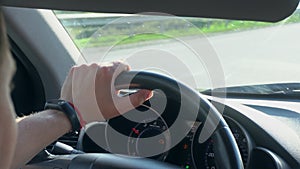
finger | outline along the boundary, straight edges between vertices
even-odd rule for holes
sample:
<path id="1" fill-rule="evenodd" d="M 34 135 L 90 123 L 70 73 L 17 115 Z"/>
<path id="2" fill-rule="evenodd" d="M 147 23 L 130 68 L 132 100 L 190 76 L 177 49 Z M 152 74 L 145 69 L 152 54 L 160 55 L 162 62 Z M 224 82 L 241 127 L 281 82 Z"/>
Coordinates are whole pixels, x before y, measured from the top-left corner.
<path id="1" fill-rule="evenodd" d="M 125 71 L 129 71 L 130 69 L 129 65 L 122 62 L 113 62 L 113 65 L 111 70 L 113 71 L 113 79 L 114 79 L 123 72 Z"/>
<path id="2" fill-rule="evenodd" d="M 104 119 L 102 115 L 97 102 L 96 89 L 95 84 L 96 86 L 96 79 L 101 80 L 101 78 L 96 78 L 99 69 L 99 65 L 94 63 L 93 64 L 87 65 L 83 65 L 76 68 L 73 75 L 72 84 L 72 91 L 74 104 L 77 108 L 82 114 L 82 118 L 87 122 L 98 121 L 103 121 Z"/>
<path id="3" fill-rule="evenodd" d="M 150 99 L 153 95 L 153 92 L 149 90 L 139 90 L 139 91 L 129 96 L 125 97 L 119 97 L 117 98 L 115 103 L 119 103 L 116 105 L 115 104 L 117 112 L 114 114 L 119 114 L 117 115 L 123 114 L 143 104 L 146 100 Z"/>
<path id="4" fill-rule="evenodd" d="M 144 89 L 142 89 L 137 92 L 127 97 L 131 98 L 130 99 L 132 104 L 136 107 L 140 106 L 143 103 L 147 100 L 149 100 L 153 95 L 153 91 Z M 140 97 L 140 101 L 139 99 Z"/>
<path id="5" fill-rule="evenodd" d="M 113 62 L 113 66 L 111 68 L 112 74 L 113 72 L 111 79 L 111 95 L 115 95 L 119 92 L 117 92 L 114 85 L 115 83 L 116 78 L 123 72 L 125 71 L 129 71 L 130 69 L 129 65 L 126 64 L 121 62 Z"/>

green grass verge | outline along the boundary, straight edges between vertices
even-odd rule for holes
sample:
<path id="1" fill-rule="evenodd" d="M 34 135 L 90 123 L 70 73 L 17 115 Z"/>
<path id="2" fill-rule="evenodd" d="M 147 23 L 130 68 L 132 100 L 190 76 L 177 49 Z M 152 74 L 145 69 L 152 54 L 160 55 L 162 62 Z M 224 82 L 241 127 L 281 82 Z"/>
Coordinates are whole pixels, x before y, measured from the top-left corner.
<path id="1" fill-rule="evenodd" d="M 115 45 L 120 45 L 136 43 L 148 41 L 159 40 L 167 39 L 171 37 L 181 37 L 197 35 L 205 34 L 207 35 L 215 33 L 244 30 L 248 28 L 253 28 L 253 24 L 240 24 L 231 23 L 230 25 L 220 24 L 211 25 L 209 28 L 203 28 L 201 29 L 193 27 L 188 29 L 180 30 L 170 30 L 165 32 L 154 34 L 138 34 L 133 36 L 123 35 L 108 35 L 97 38 L 94 37 L 77 39 L 75 37 L 75 43 L 80 49 L 86 47 L 108 46 Z M 269 25 L 270 24 L 263 23 L 259 24 L 256 24 L 255 27 L 261 27 Z"/>
<path id="2" fill-rule="evenodd" d="M 166 39 L 170 37 L 180 37 L 197 35 L 202 34 L 209 35 L 218 33 L 227 32 L 241 31 L 283 24 L 300 22 L 300 11 L 297 11 L 296 13 L 284 21 L 276 23 L 271 23 L 248 21 L 241 21 L 223 20 L 201 19 L 190 19 L 189 21 L 199 27 L 180 28 L 176 28 L 176 23 L 168 23 L 171 25 L 175 25 L 174 28 L 166 30 L 156 34 L 140 34 L 129 36 L 129 30 L 119 30 L 114 28 L 110 29 L 108 33 L 97 38 L 93 37 L 86 37 L 78 36 L 86 32 L 88 34 L 84 36 L 90 36 L 97 29 L 93 27 L 78 27 L 66 28 L 69 33 L 74 40 L 75 44 L 81 49 L 85 47 L 95 47 L 130 44 L 148 41 L 159 40 Z M 152 29 L 157 30 L 156 26 L 160 24 L 158 20 L 157 22 L 151 23 L 147 25 L 146 30 L 150 30 L 147 32 L 153 32 Z M 207 22 L 207 23 L 203 25 L 203 22 Z"/>

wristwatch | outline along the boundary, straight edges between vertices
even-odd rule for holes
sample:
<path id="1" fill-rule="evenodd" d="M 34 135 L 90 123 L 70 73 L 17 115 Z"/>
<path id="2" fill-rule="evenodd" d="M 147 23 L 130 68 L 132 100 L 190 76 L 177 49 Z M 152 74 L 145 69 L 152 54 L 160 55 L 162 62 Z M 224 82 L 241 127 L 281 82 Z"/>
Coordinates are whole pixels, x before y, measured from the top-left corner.
<path id="1" fill-rule="evenodd" d="M 82 127 L 81 123 L 80 122 L 80 117 L 78 117 L 79 112 L 77 113 L 76 109 L 73 104 L 67 101 L 63 100 L 56 99 L 54 100 L 50 100 L 45 103 L 45 107 L 44 108 L 45 110 L 49 109 L 58 110 L 64 113 L 70 121 L 72 126 L 72 131 L 79 131 Z"/>

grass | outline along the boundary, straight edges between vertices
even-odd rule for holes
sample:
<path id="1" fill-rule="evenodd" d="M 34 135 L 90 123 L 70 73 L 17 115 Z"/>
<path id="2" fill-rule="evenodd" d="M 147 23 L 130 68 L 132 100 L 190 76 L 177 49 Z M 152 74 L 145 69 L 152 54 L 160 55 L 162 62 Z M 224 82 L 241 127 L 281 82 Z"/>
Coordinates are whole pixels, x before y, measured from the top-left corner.
<path id="1" fill-rule="evenodd" d="M 234 22 L 236 22 L 239 24 L 233 23 L 229 24 L 231 25 L 220 24 L 220 23 L 212 25 L 208 28 L 204 28 L 200 29 L 195 27 L 192 27 L 188 29 L 180 30 L 181 29 L 177 30 L 176 29 L 163 32 L 164 33 L 143 34 L 139 34 L 131 36 L 125 35 L 106 35 L 98 38 L 92 37 L 94 36 L 87 38 L 73 38 L 75 39 L 75 43 L 80 49 L 86 47 L 108 46 L 115 45 L 115 44 L 120 45 L 136 43 L 148 41 L 159 40 L 167 39 L 171 37 L 181 37 L 197 35 L 205 34 L 207 35 L 215 33 L 227 32 L 232 31 L 238 31 L 253 28 L 253 24 L 242 24 L 237 21 Z M 256 24 L 255 27 L 263 27 L 268 25 L 270 25 L 266 23 L 262 23 L 260 24 Z"/>
<path id="2" fill-rule="evenodd" d="M 147 41 L 159 40 L 166 39 L 170 37 L 178 37 L 191 36 L 195 35 L 204 34 L 208 35 L 225 32 L 243 31 L 245 30 L 254 29 L 286 23 L 295 23 L 300 21 L 300 11 L 298 11 L 293 15 L 284 21 L 276 23 L 271 23 L 248 21 L 219 20 L 217 19 L 189 19 L 188 21 L 197 26 L 182 27 L 182 23 L 176 21 L 166 21 L 165 26 L 166 24 L 166 30 L 158 32 L 158 26 L 162 24 L 158 21 L 156 21 L 149 23 L 143 23 L 143 32 L 157 32 L 157 33 L 147 34 L 140 34 L 138 29 L 134 30 L 136 34 L 133 34 L 129 28 L 123 28 L 121 29 L 116 26 L 104 31 L 105 33 L 98 37 L 92 36 L 94 32 L 96 32 L 98 28 L 93 27 L 89 26 L 90 27 L 72 27 L 66 28 L 69 33 L 74 40 L 76 45 L 81 49 L 85 47 L 94 47 L 129 44 L 142 42 Z"/>
<path id="3" fill-rule="evenodd" d="M 140 34 L 142 35 L 137 35 L 130 37 L 123 35 L 125 36 L 107 36 L 97 39 L 91 38 L 75 39 L 75 43 L 79 48 L 88 47 L 106 46 L 117 45 L 115 44 L 120 45 L 129 44 L 147 41 L 154 40 L 158 40 L 165 39 L 168 37 L 158 34 Z"/>

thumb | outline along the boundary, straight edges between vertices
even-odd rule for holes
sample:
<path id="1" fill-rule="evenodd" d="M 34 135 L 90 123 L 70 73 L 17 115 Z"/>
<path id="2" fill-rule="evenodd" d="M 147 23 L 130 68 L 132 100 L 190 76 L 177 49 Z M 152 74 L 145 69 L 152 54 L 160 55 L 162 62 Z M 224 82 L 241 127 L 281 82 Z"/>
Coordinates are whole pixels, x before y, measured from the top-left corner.
<path id="1" fill-rule="evenodd" d="M 131 98 L 130 99 L 131 103 L 135 108 L 139 106 L 144 102 L 149 99 L 153 96 L 153 92 L 149 90 L 141 89 L 143 90 L 140 90 L 137 92 L 127 97 Z"/>
<path id="2" fill-rule="evenodd" d="M 129 111 L 139 106 L 145 102 L 145 101 L 149 99 L 153 96 L 153 92 L 149 90 L 142 89 L 137 92 L 129 96 L 123 97 L 119 97 L 118 102 L 119 112 L 120 114 L 124 114 L 124 113 Z"/>

